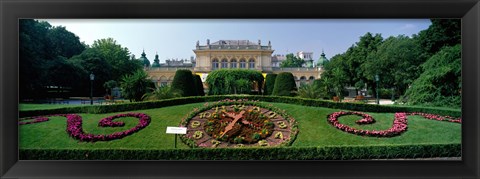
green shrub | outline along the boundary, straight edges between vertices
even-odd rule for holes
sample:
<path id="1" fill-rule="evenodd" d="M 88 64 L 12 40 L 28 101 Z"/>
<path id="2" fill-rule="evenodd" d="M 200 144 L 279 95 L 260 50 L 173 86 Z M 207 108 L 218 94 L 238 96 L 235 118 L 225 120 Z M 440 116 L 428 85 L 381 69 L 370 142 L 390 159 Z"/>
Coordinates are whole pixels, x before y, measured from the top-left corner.
<path id="1" fill-rule="evenodd" d="M 209 90 L 208 95 L 238 94 L 240 90 L 245 83 L 236 83 L 240 80 L 245 80 L 250 82 L 250 84 L 257 83 L 258 89 L 257 89 L 259 94 L 262 90 L 262 86 L 264 79 L 263 75 L 259 72 L 255 70 L 241 69 L 218 69 L 220 70 L 215 70 L 210 73 L 209 74 L 206 80 L 207 85 L 208 83 Z"/>
<path id="2" fill-rule="evenodd" d="M 296 86 L 293 74 L 289 72 L 283 72 L 279 74 L 278 75 L 276 78 L 272 95 L 281 96 L 293 96 L 294 93 L 291 93 L 296 90 Z"/>
<path id="3" fill-rule="evenodd" d="M 125 98 L 135 102 L 140 101 L 142 100 L 142 96 L 148 91 L 148 88 L 154 87 L 154 83 L 151 81 L 147 79 L 147 73 L 143 70 L 137 70 L 134 74 L 130 75 L 126 75 L 122 77 L 120 84 L 120 86 L 122 90 L 122 96 Z"/>
<path id="4" fill-rule="evenodd" d="M 152 100 L 157 100 L 168 99 L 178 97 L 180 97 L 180 93 L 174 89 L 169 85 L 163 85 L 161 86 L 157 86 L 156 88 L 152 88 L 153 91 L 147 93 L 142 96 L 142 99 L 147 101 Z"/>
<path id="5" fill-rule="evenodd" d="M 277 74 L 267 74 L 266 77 L 265 83 L 265 87 L 264 91 L 265 89 L 264 95 L 270 95 L 272 94 L 275 83 L 275 80 L 277 76 Z"/>
<path id="6" fill-rule="evenodd" d="M 327 108 L 349 110 L 367 112 L 381 112 L 385 113 L 404 112 L 418 112 L 429 113 L 448 116 L 459 117 L 463 116 L 461 110 L 450 109 L 443 109 L 424 107 L 399 106 L 367 104 L 355 103 L 341 103 L 324 100 L 312 99 L 306 99 L 294 97 L 267 96 L 253 95 L 244 95 L 240 96 L 232 95 L 216 95 L 214 96 L 207 96 L 183 97 L 157 101 L 153 101 L 121 104 L 107 105 L 100 105 L 59 108 L 55 109 L 36 110 L 20 111 L 19 113 L 20 117 L 24 117 L 54 114 L 79 113 L 106 113 L 128 111 L 157 108 L 178 105 L 202 102 L 218 101 L 225 99 L 236 99 L 234 100 L 242 99 L 257 100 L 267 102 L 271 102 L 293 104 L 306 106 L 323 107 Z"/>
<path id="7" fill-rule="evenodd" d="M 196 94 L 199 96 L 205 96 L 205 94 L 202 81 L 201 82 L 201 77 L 198 75 L 194 75 L 195 90 L 198 92 Z"/>
<path id="8" fill-rule="evenodd" d="M 320 99 L 324 97 L 326 97 L 326 93 L 323 92 L 320 88 L 313 84 L 304 84 L 300 86 L 297 93 L 298 97 L 305 98 L 316 99 Z"/>
<path id="9" fill-rule="evenodd" d="M 196 93 L 195 88 L 193 76 L 192 72 L 189 70 L 181 69 L 176 71 L 174 78 L 172 82 L 172 88 L 178 90 L 182 96 L 195 96 L 197 92 Z"/>
<path id="10" fill-rule="evenodd" d="M 113 149 L 19 149 L 19 160 L 344 160 L 367 159 L 415 158 L 448 157 L 461 157 L 461 144 L 416 144 L 414 145 L 393 145 L 371 146 L 336 146 L 314 147 L 278 147 L 256 148 L 252 147 L 240 148 L 218 148 L 172 149 L 157 150 Z"/>

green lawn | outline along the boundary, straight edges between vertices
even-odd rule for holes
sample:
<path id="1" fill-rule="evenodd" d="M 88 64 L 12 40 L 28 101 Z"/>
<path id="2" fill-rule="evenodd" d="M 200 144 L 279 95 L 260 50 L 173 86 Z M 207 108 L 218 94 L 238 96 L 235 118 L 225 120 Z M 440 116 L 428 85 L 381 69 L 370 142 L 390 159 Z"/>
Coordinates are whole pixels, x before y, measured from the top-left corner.
<path id="1" fill-rule="evenodd" d="M 24 103 L 20 103 L 19 105 L 19 109 L 22 111 L 34 110 L 51 109 L 55 109 L 69 107 L 85 106 L 85 104 L 36 104 Z"/>
<path id="2" fill-rule="evenodd" d="M 341 131 L 330 125 L 327 121 L 327 115 L 341 110 L 317 107 L 311 107 L 280 103 L 272 103 L 277 107 L 285 110 L 298 121 L 299 133 L 297 139 L 292 145 L 296 147 L 323 146 L 356 145 L 384 145 L 417 144 L 440 144 L 461 143 L 461 124 L 430 120 L 417 116 L 408 116 L 408 130 L 399 136 L 388 138 L 366 137 L 359 136 Z M 189 113 L 193 108 L 202 106 L 203 102 L 184 105 L 136 111 L 150 115 L 152 119 L 150 125 L 134 134 L 121 139 L 107 142 L 98 142 L 92 143 L 84 142 L 80 142 L 68 136 L 66 132 L 66 119 L 63 117 L 52 117 L 50 121 L 35 124 L 23 125 L 19 126 L 19 145 L 20 149 L 130 149 L 174 149 L 174 135 L 169 134 L 165 134 L 166 126 L 178 126 L 182 117 Z M 118 113 L 113 113 L 109 114 L 80 114 L 83 118 L 83 128 L 85 132 L 97 134 L 106 134 L 129 129 L 137 124 L 137 118 L 128 118 L 116 119 L 126 122 L 125 127 L 115 128 L 102 128 L 97 126 L 100 119 L 113 115 Z M 349 125 L 353 128 L 383 130 L 391 127 L 395 113 L 367 113 L 374 117 L 377 122 L 373 124 L 360 126 L 355 124 L 355 120 L 362 118 L 355 116 L 347 116 L 340 118 L 340 122 Z M 21 110 L 34 109 L 36 106 L 28 105 L 20 105 Z M 190 148 L 179 140 L 176 148 Z"/>

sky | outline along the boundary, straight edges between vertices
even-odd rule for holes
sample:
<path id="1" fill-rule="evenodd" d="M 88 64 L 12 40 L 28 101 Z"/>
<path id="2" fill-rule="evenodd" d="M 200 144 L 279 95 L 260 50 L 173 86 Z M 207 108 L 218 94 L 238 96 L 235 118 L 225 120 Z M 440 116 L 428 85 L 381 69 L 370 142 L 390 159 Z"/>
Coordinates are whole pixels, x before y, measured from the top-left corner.
<path id="1" fill-rule="evenodd" d="M 130 53 L 134 54 L 136 58 L 140 57 L 143 50 L 145 50 L 146 56 L 152 62 L 157 52 L 161 63 L 168 59 L 188 59 L 195 55 L 193 51 L 198 40 L 202 46 L 206 44 L 208 38 L 211 43 L 221 40 L 249 40 L 257 44 L 260 39 L 262 45 L 267 45 L 270 40 L 274 54 L 280 54 L 284 55 L 301 51 L 313 52 L 313 58 L 317 60 L 323 50 L 329 60 L 333 55 L 344 53 L 349 47 L 358 42 L 360 37 L 368 32 L 381 34 L 384 39 L 393 36 L 403 35 L 410 36 L 428 28 L 431 23 L 429 19 L 37 19 L 48 22 L 53 26 L 64 26 L 69 31 L 77 35 L 81 41 L 91 46 L 95 40 L 112 37 L 118 44 L 129 49 Z"/>

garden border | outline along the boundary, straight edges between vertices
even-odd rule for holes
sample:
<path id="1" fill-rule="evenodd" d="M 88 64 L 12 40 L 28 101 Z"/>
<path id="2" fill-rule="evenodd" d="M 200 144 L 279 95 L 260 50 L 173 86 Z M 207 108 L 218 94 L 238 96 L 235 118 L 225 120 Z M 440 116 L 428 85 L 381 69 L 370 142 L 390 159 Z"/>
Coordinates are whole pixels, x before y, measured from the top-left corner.
<path id="1" fill-rule="evenodd" d="M 421 144 L 419 145 L 390 145 L 368 146 L 335 146 L 313 147 L 296 147 L 242 148 L 205 148 L 183 149 L 145 150 L 107 149 L 19 149 L 19 160 L 228 160 L 327 160 L 351 160 L 374 159 L 419 158 L 446 157 L 461 157 L 461 144 Z"/>
<path id="2" fill-rule="evenodd" d="M 106 113 L 130 111 L 157 108 L 194 103 L 218 101 L 226 99 L 234 99 L 232 100 L 247 99 L 253 101 L 258 100 L 264 102 L 271 102 L 291 104 L 316 107 L 320 107 L 367 112 L 383 112 L 387 113 L 404 112 L 412 112 L 429 113 L 446 116 L 458 117 L 462 117 L 462 112 L 457 110 L 437 109 L 426 107 L 394 106 L 388 106 L 372 104 L 348 103 L 335 102 L 323 100 L 309 99 L 294 97 L 272 96 L 250 95 L 217 95 L 213 96 L 202 96 L 184 97 L 155 101 L 122 104 L 104 105 L 83 106 L 38 110 L 29 110 L 19 111 L 19 118 L 45 115 L 73 113 L 92 113 L 96 114 L 101 113 Z"/>

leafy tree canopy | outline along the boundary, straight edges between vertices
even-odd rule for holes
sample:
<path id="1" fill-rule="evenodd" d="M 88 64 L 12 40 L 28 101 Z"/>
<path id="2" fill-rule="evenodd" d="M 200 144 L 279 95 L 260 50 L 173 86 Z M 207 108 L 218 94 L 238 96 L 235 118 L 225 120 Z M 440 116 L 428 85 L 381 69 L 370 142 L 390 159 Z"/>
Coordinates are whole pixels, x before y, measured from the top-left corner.
<path id="1" fill-rule="evenodd" d="M 424 71 L 412 84 L 410 88 L 406 92 L 404 97 L 408 104 L 419 105 L 417 104 L 436 106 L 455 107 L 457 108 L 461 106 L 461 46 L 459 43 L 458 45 L 451 47 L 445 47 L 440 51 L 434 55 L 423 64 L 422 67 Z"/>
<path id="2" fill-rule="evenodd" d="M 304 60 L 298 57 L 297 57 L 292 53 L 286 55 L 286 59 L 280 63 L 280 67 L 284 68 L 293 67 L 302 67 L 302 66 L 305 62 Z"/>

